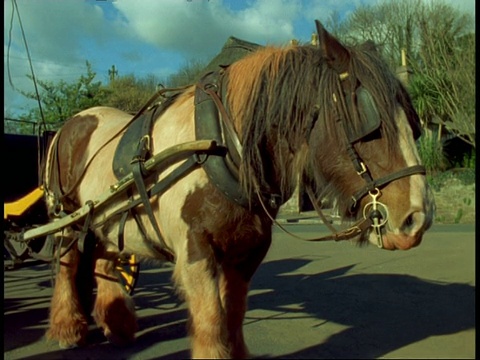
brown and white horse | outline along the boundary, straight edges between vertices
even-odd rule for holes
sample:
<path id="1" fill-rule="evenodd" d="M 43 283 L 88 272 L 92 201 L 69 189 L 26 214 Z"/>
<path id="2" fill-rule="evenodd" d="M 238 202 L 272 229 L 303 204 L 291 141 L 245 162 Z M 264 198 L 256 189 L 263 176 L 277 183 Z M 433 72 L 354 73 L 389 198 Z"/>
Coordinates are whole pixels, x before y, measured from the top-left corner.
<path id="1" fill-rule="evenodd" d="M 198 358 L 243 358 L 249 356 L 242 329 L 250 280 L 267 253 L 272 239 L 272 218 L 277 215 L 278 207 L 291 197 L 299 178 L 304 178 L 314 185 L 318 195 L 324 190 L 330 191 L 337 199 L 345 216 L 351 218 L 372 218 L 371 224 L 355 237 L 361 243 L 371 242 L 387 249 L 409 249 L 418 245 L 432 222 L 434 205 L 416 149 L 415 139 L 418 135 L 418 118 L 406 91 L 381 59 L 371 44 L 355 47 L 346 47 L 333 37 L 317 22 L 320 46 L 265 47 L 223 69 L 215 84 L 192 86 L 177 94 L 154 121 L 149 144 L 150 153 L 155 154 L 176 145 L 198 140 L 199 91 L 221 112 L 221 128 L 230 128 L 222 136 L 230 154 L 227 166 L 225 153 L 196 156 L 199 165 L 178 178 L 148 200 L 156 222 L 152 222 L 144 202 L 128 210 L 125 219 L 117 209 L 140 197 L 134 185 L 103 209 L 93 209 L 92 220 L 87 225 L 96 242 L 93 258 L 97 293 L 93 309 L 94 319 L 109 340 L 117 345 L 132 342 L 137 328 L 133 302 L 116 279 L 114 272 L 115 260 L 125 254 L 135 254 L 139 257 L 165 259 L 171 254 L 174 265 L 173 280 L 188 305 L 192 356 Z M 83 111 L 67 121 L 58 133 L 49 152 L 44 183 L 50 213 L 71 213 L 117 183 L 111 164 L 122 133 L 133 116 L 112 108 L 97 107 Z M 60 260 L 51 307 L 48 337 L 58 341 L 63 348 L 85 343 L 89 313 L 82 307 L 76 282 L 80 250 L 74 246 Z M 183 162 L 172 162 L 160 170 L 154 170 L 144 179 L 147 190 L 174 172 Z M 221 183 L 227 181 L 206 166 L 212 157 L 224 163 L 220 172 L 230 169 L 230 178 L 238 177 L 238 183 L 227 184 L 232 193 Z M 81 236 L 81 224 L 64 229 L 60 236 L 75 240 Z M 120 246 L 119 231 L 123 234 Z"/>

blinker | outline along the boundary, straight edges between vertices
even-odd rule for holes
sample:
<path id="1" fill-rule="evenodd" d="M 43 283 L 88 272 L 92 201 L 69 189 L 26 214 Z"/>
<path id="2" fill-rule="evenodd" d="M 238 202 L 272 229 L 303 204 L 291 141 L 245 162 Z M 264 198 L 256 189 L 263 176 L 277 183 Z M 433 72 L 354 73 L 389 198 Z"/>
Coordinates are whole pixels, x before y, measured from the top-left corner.
<path id="1" fill-rule="evenodd" d="M 359 117 L 353 116 L 358 121 L 353 121 L 349 124 L 346 124 L 346 131 L 349 142 L 353 144 L 372 133 L 380 127 L 381 122 L 380 117 L 372 96 L 364 87 L 359 87 L 355 92 L 355 100 L 352 105 L 352 97 L 347 96 L 346 101 L 350 111 L 356 111 Z"/>

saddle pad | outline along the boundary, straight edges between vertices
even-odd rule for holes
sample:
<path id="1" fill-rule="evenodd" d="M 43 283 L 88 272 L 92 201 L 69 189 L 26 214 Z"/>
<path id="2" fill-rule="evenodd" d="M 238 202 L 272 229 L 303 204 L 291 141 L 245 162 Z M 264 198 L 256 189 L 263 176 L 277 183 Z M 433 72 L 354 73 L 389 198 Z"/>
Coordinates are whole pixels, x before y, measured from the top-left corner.
<path id="1" fill-rule="evenodd" d="M 118 180 L 127 175 L 130 171 L 130 164 L 138 146 L 139 141 L 144 134 L 142 133 L 145 117 L 151 116 L 152 111 L 150 110 L 136 118 L 135 120 L 131 122 L 122 136 L 116 149 L 113 160 L 113 171 Z"/>
<path id="2" fill-rule="evenodd" d="M 146 135 L 150 135 L 155 121 L 173 102 L 176 99 L 177 95 L 173 95 L 149 108 L 136 117 L 128 126 L 120 140 L 115 151 L 112 165 L 114 173 L 118 180 L 120 180 L 131 172 L 131 163 L 133 158 L 137 152 L 140 140 Z"/>

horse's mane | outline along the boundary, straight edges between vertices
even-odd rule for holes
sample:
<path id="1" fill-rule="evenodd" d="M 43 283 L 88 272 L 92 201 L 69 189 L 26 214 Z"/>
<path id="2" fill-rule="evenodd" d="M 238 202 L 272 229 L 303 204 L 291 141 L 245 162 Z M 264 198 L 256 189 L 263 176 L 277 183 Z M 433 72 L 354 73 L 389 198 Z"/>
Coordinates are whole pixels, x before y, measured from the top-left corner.
<path id="1" fill-rule="evenodd" d="M 341 144 L 345 141 L 345 134 L 333 117 L 332 94 L 339 91 L 338 73 L 328 65 L 323 56 L 320 48 L 311 46 L 293 46 L 284 48 L 267 47 L 257 51 L 231 65 L 228 70 L 228 81 L 227 96 L 229 109 L 239 133 L 243 146 L 243 165 L 241 171 L 241 182 L 249 196 L 253 189 L 252 178 L 259 183 L 274 176 L 283 180 L 278 191 L 282 194 L 291 194 L 292 188 L 291 179 L 301 168 L 292 169 L 294 161 L 293 154 L 298 152 L 307 141 L 307 135 L 311 129 L 314 115 L 321 128 L 321 134 Z M 393 120 L 397 102 L 410 109 L 411 105 L 405 91 L 398 80 L 370 44 L 350 48 L 349 76 L 357 79 L 371 94 L 375 102 L 382 121 L 382 132 L 390 145 L 395 143 L 396 126 Z M 273 165 L 281 174 L 269 174 Z M 277 164 L 265 160 L 277 158 Z M 298 162 L 300 168 L 304 162 Z"/>

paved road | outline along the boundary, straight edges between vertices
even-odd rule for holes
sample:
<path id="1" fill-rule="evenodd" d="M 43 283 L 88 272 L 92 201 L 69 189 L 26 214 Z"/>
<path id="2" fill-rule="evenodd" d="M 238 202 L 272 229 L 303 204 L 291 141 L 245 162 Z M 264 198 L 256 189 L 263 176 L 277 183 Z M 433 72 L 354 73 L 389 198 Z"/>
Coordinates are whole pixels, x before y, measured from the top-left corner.
<path id="1" fill-rule="evenodd" d="M 309 243 L 294 239 L 276 230 L 272 248 L 253 280 L 245 324 L 246 339 L 250 349 L 258 358 L 466 358 L 475 358 L 475 225 L 435 225 L 426 236 L 421 246 L 406 252 L 388 252 L 371 247 L 359 248 L 348 243 Z M 63 351 L 43 338 L 47 325 L 48 309 L 51 293 L 49 268 L 44 264 L 4 272 L 4 359 L 116 359 L 142 360 L 159 359 L 181 359 L 189 356 L 186 334 L 186 309 L 176 297 L 170 282 L 171 268 L 143 268 L 135 295 L 140 327 L 135 345 L 127 348 L 116 348 L 107 343 L 100 331 L 92 325 L 88 347 Z M 301 236 L 310 237 L 324 233 L 323 226 L 299 223 L 287 225 L 289 230 Z"/>

